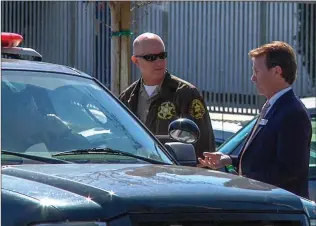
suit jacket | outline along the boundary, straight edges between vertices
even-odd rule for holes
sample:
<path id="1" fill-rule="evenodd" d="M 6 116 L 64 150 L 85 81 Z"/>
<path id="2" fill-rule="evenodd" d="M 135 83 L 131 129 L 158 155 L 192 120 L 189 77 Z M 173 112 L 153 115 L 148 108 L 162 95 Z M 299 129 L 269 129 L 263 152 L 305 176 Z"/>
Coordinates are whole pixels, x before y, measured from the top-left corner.
<path id="1" fill-rule="evenodd" d="M 251 142 L 241 158 L 241 167 L 243 175 L 249 178 L 271 184 L 289 191 L 308 199 L 308 176 L 309 168 L 310 148 L 312 132 L 312 127 L 308 112 L 302 102 L 295 96 L 294 92 L 291 90 L 281 96 L 271 107 L 264 119 L 266 119 L 266 124 L 260 123 Z M 241 151 L 239 156 L 231 156 L 234 165 L 237 169 L 240 161 Z"/>

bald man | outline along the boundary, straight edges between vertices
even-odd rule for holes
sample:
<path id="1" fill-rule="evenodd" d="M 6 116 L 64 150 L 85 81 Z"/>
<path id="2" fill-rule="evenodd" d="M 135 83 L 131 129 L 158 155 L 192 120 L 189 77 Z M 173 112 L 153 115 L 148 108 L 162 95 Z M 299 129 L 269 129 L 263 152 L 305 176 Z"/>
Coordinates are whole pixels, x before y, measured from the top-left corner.
<path id="1" fill-rule="evenodd" d="M 170 74 L 167 70 L 167 54 L 163 41 L 158 35 L 151 33 L 144 33 L 136 38 L 133 44 L 133 52 L 132 61 L 139 69 L 141 73 L 141 78 L 139 79 L 122 92 L 119 98 L 155 135 L 167 135 L 169 123 L 178 118 L 187 118 L 192 120 L 199 126 L 201 133 L 200 139 L 195 145 L 197 157 L 202 157 L 204 152 L 215 152 L 215 141 L 210 118 L 204 101 L 198 90 L 190 83 Z"/>

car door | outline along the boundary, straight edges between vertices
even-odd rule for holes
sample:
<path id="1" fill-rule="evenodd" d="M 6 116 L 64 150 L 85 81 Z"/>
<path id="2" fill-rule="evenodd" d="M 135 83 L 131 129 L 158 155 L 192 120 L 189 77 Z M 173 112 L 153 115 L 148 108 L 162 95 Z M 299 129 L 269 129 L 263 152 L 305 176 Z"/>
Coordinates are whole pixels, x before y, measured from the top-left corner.
<path id="1" fill-rule="evenodd" d="M 316 201 L 316 114 L 311 114 L 312 133 L 311 148 L 310 152 L 309 175 L 309 195 L 310 199 Z M 239 154 L 247 136 L 251 130 L 251 129 L 254 125 L 255 121 L 255 119 L 254 119 L 250 122 L 236 134 L 222 145 L 220 147 L 218 151 L 219 151 L 225 154 L 233 155 L 237 155 Z M 227 172 L 227 168 L 221 168 L 220 171 Z"/>
<path id="2" fill-rule="evenodd" d="M 309 175 L 309 195 L 311 200 L 316 201 L 316 114 L 315 114 L 311 116 L 312 130 L 311 150 L 310 154 Z"/>

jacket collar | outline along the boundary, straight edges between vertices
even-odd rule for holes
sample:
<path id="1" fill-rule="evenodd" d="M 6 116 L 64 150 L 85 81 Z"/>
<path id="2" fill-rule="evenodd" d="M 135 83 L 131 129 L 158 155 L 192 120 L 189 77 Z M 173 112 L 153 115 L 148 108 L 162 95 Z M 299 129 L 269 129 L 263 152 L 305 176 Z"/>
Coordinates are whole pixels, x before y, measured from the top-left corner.
<path id="1" fill-rule="evenodd" d="M 270 110 L 264 118 L 264 119 L 268 121 L 275 113 L 277 109 L 281 109 L 285 107 L 282 107 L 287 104 L 289 100 L 295 96 L 295 95 L 292 89 L 291 89 L 279 98 L 276 101 L 273 105 Z M 254 134 L 250 142 L 252 142 L 263 128 L 264 127 L 258 127 L 254 133 Z M 243 150 L 250 137 L 250 133 L 251 135 L 255 127 L 253 127 L 246 140 L 244 144 L 243 145 L 241 150 Z M 251 143 L 250 144 L 247 149 L 251 146 Z M 247 151 L 246 149 L 245 152 Z"/>
<path id="2" fill-rule="evenodd" d="M 168 71 L 166 71 L 164 80 L 160 86 L 160 89 L 157 96 L 158 96 L 165 99 L 169 97 L 170 97 L 171 93 L 172 93 L 176 90 L 178 85 L 176 81 L 172 79 L 172 77 Z M 143 83 L 143 79 L 141 78 L 139 78 L 134 87 L 128 100 L 128 102 L 131 106 L 135 106 L 135 103 L 137 103 L 138 96 L 141 86 Z"/>
<path id="3" fill-rule="evenodd" d="M 274 104 L 272 105 L 270 110 L 264 118 L 266 119 L 270 119 L 273 116 L 277 109 L 279 109 L 283 107 L 283 105 L 287 103 L 289 99 L 290 99 L 295 96 L 295 95 L 292 89 L 290 89 L 276 100 Z"/>

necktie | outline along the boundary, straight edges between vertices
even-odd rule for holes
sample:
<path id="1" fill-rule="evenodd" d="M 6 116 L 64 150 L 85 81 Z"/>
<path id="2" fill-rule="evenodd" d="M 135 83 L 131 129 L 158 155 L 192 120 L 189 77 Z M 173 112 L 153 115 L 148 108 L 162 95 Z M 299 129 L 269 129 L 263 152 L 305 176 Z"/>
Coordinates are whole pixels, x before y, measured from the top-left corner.
<path id="1" fill-rule="evenodd" d="M 261 120 L 265 115 L 270 106 L 270 105 L 269 101 L 266 101 L 266 102 L 263 106 L 259 116 L 253 129 L 250 136 L 249 137 L 241 153 L 241 155 L 239 163 L 239 175 L 242 175 L 242 171 L 241 166 L 242 158 L 245 151 L 248 147 L 251 142 L 256 131 L 258 127 L 259 123 Z"/>

